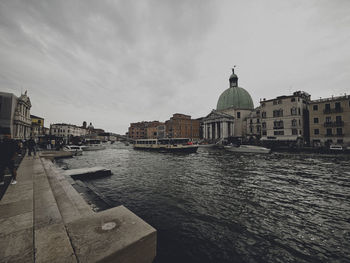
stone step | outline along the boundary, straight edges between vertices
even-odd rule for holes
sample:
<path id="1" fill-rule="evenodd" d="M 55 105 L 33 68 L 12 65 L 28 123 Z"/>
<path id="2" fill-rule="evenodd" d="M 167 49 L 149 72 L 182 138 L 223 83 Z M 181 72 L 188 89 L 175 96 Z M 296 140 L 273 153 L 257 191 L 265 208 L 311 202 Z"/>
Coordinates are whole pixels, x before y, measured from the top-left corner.
<path id="1" fill-rule="evenodd" d="M 52 162 L 44 159 L 40 159 L 47 175 L 48 180 L 50 184 L 55 197 L 56 201 L 64 222 L 68 223 L 78 219 L 82 217 L 91 215 L 93 212 L 89 205 L 85 201 L 81 196 L 72 186 L 66 179 L 62 173 L 56 168 Z"/>

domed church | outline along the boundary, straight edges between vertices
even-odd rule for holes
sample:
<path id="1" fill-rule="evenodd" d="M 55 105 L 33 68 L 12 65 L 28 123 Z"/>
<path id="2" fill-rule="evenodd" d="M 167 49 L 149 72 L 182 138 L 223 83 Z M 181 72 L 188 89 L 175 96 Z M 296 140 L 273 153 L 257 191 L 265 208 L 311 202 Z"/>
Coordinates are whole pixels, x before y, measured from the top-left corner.
<path id="1" fill-rule="evenodd" d="M 247 117 L 254 109 L 254 105 L 250 94 L 244 89 L 238 86 L 238 76 L 234 73 L 234 69 L 232 69 L 232 73 L 229 79 L 229 87 L 220 96 L 218 100 L 216 110 L 212 110 L 210 114 L 204 118 L 202 122 L 203 127 L 203 137 L 204 139 L 218 142 L 229 137 L 235 137 L 239 138 L 244 136 L 246 131 L 246 123 L 245 121 Z"/>

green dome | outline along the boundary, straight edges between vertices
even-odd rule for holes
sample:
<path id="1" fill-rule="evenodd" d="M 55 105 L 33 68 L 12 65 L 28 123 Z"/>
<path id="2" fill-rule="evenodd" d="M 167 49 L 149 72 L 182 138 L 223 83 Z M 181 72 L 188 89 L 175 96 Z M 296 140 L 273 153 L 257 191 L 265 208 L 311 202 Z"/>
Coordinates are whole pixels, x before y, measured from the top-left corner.
<path id="1" fill-rule="evenodd" d="M 231 87 L 227 89 L 221 94 L 217 103 L 217 110 L 223 110 L 231 108 L 238 109 L 247 109 L 252 110 L 254 109 L 254 105 L 252 99 L 250 95 L 245 89 L 238 87 Z"/>

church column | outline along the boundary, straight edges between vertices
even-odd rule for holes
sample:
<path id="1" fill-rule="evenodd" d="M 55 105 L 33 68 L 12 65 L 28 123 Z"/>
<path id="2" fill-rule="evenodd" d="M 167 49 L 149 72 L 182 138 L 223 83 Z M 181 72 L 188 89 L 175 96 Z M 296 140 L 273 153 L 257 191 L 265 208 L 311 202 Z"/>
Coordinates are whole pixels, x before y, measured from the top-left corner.
<path id="1" fill-rule="evenodd" d="M 228 137 L 227 132 L 227 123 L 225 120 L 223 123 L 223 137 L 226 138 Z"/>
<path id="2" fill-rule="evenodd" d="M 235 136 L 234 131 L 234 126 L 233 122 L 230 123 L 231 127 L 231 135 L 229 136 Z"/>
<path id="3" fill-rule="evenodd" d="M 207 125 L 208 124 L 204 123 L 203 128 L 203 138 L 206 139 L 207 139 Z"/>

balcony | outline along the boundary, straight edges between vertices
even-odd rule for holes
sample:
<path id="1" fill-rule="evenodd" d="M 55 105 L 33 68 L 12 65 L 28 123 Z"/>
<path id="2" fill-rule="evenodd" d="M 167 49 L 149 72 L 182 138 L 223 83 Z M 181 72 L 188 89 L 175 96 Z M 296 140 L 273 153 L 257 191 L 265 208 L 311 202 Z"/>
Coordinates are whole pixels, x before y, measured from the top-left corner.
<path id="1" fill-rule="evenodd" d="M 342 134 L 338 133 L 336 134 L 325 134 L 325 137 L 343 137 L 344 136 L 343 132 Z"/>
<path id="2" fill-rule="evenodd" d="M 340 113 L 343 112 L 343 108 L 341 106 L 340 108 L 326 109 L 324 109 L 323 113 L 326 114 L 336 113 Z"/>
<path id="3" fill-rule="evenodd" d="M 284 129 L 284 126 L 278 127 L 280 126 L 276 126 L 272 128 L 275 129 Z"/>
<path id="4" fill-rule="evenodd" d="M 342 121 L 337 121 L 333 122 L 326 122 L 324 123 L 324 127 L 342 127 L 344 126 L 344 122 Z"/>

